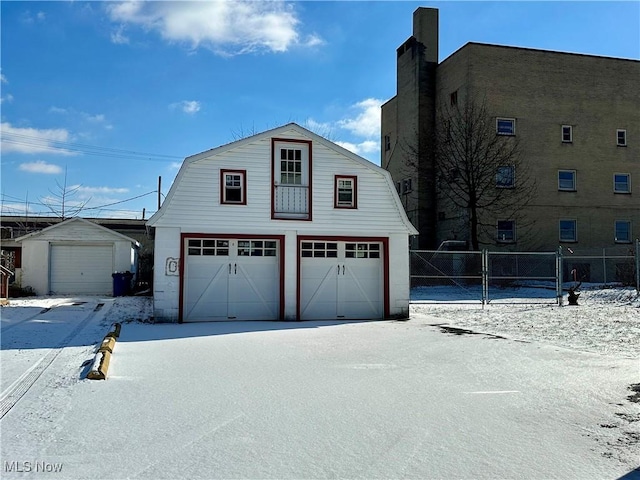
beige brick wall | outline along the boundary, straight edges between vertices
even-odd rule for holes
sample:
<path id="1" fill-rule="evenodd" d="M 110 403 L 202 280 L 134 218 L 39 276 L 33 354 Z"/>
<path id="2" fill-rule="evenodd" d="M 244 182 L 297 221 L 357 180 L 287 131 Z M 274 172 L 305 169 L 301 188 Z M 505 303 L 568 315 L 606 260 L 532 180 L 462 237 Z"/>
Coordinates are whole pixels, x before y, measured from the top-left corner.
<path id="1" fill-rule="evenodd" d="M 453 79 L 452 89 L 466 74 L 468 89 L 479 97 L 485 94 L 491 115 L 516 118 L 516 134 L 520 140 L 524 155 L 537 181 L 538 191 L 528 210 L 528 217 L 535 222 L 534 231 L 518 241 L 518 249 L 552 249 L 559 244 L 558 221 L 564 219 L 577 219 L 578 241 L 572 246 L 583 249 L 601 248 L 615 245 L 614 224 L 616 220 L 632 221 L 633 237 L 640 235 L 640 183 L 635 189 L 634 180 L 640 182 L 640 91 L 636 86 L 640 76 L 640 62 L 610 58 L 475 44 L 468 44 L 455 56 L 467 61 L 452 62 L 448 73 L 446 61 L 441 67 L 449 81 L 443 81 L 440 91 L 444 91 Z M 576 170 L 576 192 L 558 191 L 558 171 L 562 170 Z M 627 173 L 631 175 L 632 194 L 615 194 L 613 188 L 613 173 Z M 628 147 L 616 146 L 616 129 L 626 129 Z M 572 143 L 562 143 L 562 125 L 572 125 Z"/>
<path id="2" fill-rule="evenodd" d="M 490 116 L 515 118 L 517 135 L 524 157 L 539 188 L 526 211 L 526 220 L 517 225 L 517 243 L 506 248 L 522 250 L 555 250 L 559 244 L 559 220 L 574 218 L 577 222 L 577 242 L 566 245 L 577 250 L 589 250 L 621 246 L 615 240 L 615 221 L 631 221 L 632 239 L 640 237 L 640 61 L 472 43 L 468 43 L 437 66 L 435 76 L 435 107 L 449 101 L 451 92 L 458 91 L 458 102 L 464 102 L 465 98 L 486 99 Z M 425 193 L 425 176 L 413 167 L 412 151 L 418 150 L 417 132 L 429 117 L 429 104 L 424 95 L 424 64 L 404 49 L 397 64 L 397 95 L 382 107 L 382 148 L 381 165 L 389 170 L 395 181 L 411 177 L 414 191 L 403 198 L 408 215 L 422 234 L 436 230 L 435 246 L 444 239 L 464 238 L 466 215 L 438 198 L 436 212 L 440 214 L 437 224 L 422 213 L 434 205 Z M 437 16 L 427 9 L 418 9 L 414 15 L 414 39 L 425 42 L 421 47 L 430 54 L 437 51 Z M 558 191 L 558 170 L 576 170 L 576 192 Z M 613 193 L 614 173 L 630 174 L 631 194 Z M 626 129 L 627 147 L 621 147 L 616 144 L 616 129 Z M 562 143 L 562 125 L 572 126 L 572 143 Z M 483 239 L 487 246 L 498 247 L 491 235 Z M 391 137 L 391 149 L 385 152 L 384 141 L 386 134 Z M 484 219 L 493 224 L 498 219 Z"/>

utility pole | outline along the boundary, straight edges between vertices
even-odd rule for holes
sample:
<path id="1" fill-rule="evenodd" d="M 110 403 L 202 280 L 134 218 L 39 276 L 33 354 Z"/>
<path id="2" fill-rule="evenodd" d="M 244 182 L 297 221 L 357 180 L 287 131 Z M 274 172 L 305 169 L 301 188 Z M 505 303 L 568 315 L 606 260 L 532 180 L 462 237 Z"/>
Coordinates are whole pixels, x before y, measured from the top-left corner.
<path id="1" fill-rule="evenodd" d="M 161 176 L 159 176 L 158 179 L 158 197 L 157 204 L 158 202 L 157 209 L 160 210 L 161 206 Z"/>

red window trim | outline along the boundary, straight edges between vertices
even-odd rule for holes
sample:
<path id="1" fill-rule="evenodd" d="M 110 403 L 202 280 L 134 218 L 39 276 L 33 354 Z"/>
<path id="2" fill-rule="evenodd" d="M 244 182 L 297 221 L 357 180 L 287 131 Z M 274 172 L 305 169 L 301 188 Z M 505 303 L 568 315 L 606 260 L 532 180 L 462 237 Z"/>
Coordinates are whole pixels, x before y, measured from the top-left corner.
<path id="1" fill-rule="evenodd" d="M 357 209 L 357 176 L 353 175 L 334 175 L 334 208 L 339 209 Z M 347 179 L 352 180 L 353 190 L 353 200 L 352 205 L 348 206 L 338 204 L 338 192 L 339 194 L 338 181 L 341 179 Z"/>
<path id="2" fill-rule="evenodd" d="M 246 170 L 242 170 L 220 169 L 220 205 L 247 205 L 247 187 L 246 189 L 247 179 Z M 238 174 L 242 175 L 242 187 L 241 185 L 242 201 L 240 202 L 235 202 L 225 201 L 225 174 Z"/>
<path id="3" fill-rule="evenodd" d="M 275 220 L 296 221 L 312 221 L 312 203 L 313 199 L 312 190 L 312 140 L 292 139 L 273 137 L 271 139 L 271 219 Z M 275 144 L 279 142 L 286 142 L 291 143 L 306 144 L 308 148 L 308 187 L 309 207 L 308 218 L 283 218 L 275 215 L 275 203 L 276 189 L 274 181 L 275 165 Z"/>

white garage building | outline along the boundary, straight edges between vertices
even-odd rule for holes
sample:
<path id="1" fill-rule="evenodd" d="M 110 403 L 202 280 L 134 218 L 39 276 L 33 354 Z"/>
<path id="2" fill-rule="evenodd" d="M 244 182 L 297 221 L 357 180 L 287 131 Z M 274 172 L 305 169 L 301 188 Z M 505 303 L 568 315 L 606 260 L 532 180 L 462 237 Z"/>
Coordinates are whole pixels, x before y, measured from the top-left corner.
<path id="1" fill-rule="evenodd" d="M 409 305 L 409 271 L 408 236 L 418 234 L 407 218 L 388 172 L 339 146 L 295 124 L 290 124 L 186 158 L 162 206 L 147 224 L 155 228 L 154 305 L 156 321 L 269 320 L 377 319 L 407 316 Z"/>
<path id="2" fill-rule="evenodd" d="M 137 241 L 119 233 L 84 219 L 76 217 L 19 238 L 15 240 L 22 243 L 22 285 L 32 287 L 37 295 L 53 294 L 58 295 L 111 295 L 113 291 L 113 281 L 112 274 L 117 271 L 135 273 Z"/>

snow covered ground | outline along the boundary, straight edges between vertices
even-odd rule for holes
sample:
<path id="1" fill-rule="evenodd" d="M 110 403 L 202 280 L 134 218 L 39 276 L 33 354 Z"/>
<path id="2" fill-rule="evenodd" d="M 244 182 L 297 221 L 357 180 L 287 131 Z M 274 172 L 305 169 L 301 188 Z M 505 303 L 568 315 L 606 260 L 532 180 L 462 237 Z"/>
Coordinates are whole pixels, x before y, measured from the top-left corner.
<path id="1" fill-rule="evenodd" d="M 509 338 L 540 342 L 592 352 L 636 358 L 640 357 L 640 298 L 634 288 L 610 288 L 602 289 L 595 286 L 582 286 L 577 306 L 568 306 L 565 292 L 562 308 L 555 303 L 555 290 L 539 288 L 510 288 L 490 290 L 490 303 L 483 308 L 480 302 L 481 294 L 478 288 L 461 290 L 444 287 L 423 287 L 412 292 L 411 318 L 416 321 L 430 323 L 439 322 L 481 332 L 508 336 Z"/>
<path id="2" fill-rule="evenodd" d="M 17 300 L 2 309 L 1 406 L 12 400 L 10 394 L 26 389 L 0 420 L 2 478 L 55 478 L 595 478 L 634 478 L 640 451 L 640 403 L 630 387 L 640 383 L 640 302 L 632 289 L 583 291 L 578 308 L 521 303 L 528 294 L 524 289 L 502 295 L 517 304 L 413 304 L 409 321 L 357 322 L 232 322 L 176 325 L 144 323 L 152 316 L 150 298 L 44 298 Z M 124 322 L 106 382 L 83 379 L 96 346 L 114 321 Z"/>

